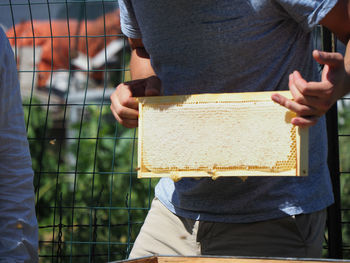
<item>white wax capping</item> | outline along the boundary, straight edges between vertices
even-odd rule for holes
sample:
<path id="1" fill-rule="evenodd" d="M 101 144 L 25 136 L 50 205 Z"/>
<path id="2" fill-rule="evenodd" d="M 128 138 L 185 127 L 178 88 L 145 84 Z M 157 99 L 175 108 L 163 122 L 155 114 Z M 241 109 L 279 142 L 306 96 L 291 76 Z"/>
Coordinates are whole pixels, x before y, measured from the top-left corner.
<path id="1" fill-rule="evenodd" d="M 288 109 L 269 101 L 267 102 L 229 102 L 198 103 L 169 105 L 145 105 L 143 111 L 142 151 L 145 166 L 151 169 L 158 168 L 199 169 L 205 167 L 212 170 L 216 167 L 230 167 L 245 166 L 274 167 L 278 161 L 287 162 L 291 154 L 292 137 L 291 133 L 293 126 L 285 120 Z"/>

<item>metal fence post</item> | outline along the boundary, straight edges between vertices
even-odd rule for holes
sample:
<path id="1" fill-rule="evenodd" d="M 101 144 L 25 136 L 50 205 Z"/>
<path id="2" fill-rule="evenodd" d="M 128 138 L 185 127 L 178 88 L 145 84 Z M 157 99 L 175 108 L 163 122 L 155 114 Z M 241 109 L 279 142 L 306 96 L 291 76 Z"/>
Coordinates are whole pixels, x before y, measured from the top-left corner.
<path id="1" fill-rule="evenodd" d="M 339 155 L 338 125 L 338 116 L 337 103 L 326 113 L 327 124 L 328 144 L 328 163 L 332 184 L 335 201 L 333 205 L 328 208 L 328 218 L 327 222 L 328 232 L 328 256 L 331 258 L 342 258 L 342 237 L 341 214 L 340 180 Z M 323 27 L 322 30 L 322 36 L 323 50 L 328 52 L 335 51 L 334 39 L 332 39 L 332 33 L 327 29 Z"/>

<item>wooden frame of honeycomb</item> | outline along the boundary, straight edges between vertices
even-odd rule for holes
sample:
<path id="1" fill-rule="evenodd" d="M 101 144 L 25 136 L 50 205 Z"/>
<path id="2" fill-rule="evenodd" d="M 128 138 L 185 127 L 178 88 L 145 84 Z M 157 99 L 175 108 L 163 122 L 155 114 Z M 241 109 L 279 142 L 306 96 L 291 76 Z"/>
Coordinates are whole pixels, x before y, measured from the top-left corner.
<path id="1" fill-rule="evenodd" d="M 223 176 L 305 176 L 308 172 L 308 129 L 295 126 L 290 122 L 295 114 L 287 109 L 271 101 L 271 95 L 277 92 L 248 92 L 243 93 L 206 94 L 175 96 L 145 97 L 139 98 L 138 159 L 138 178 L 169 177 L 175 180 L 185 177 L 210 177 L 214 179 Z M 292 99 L 290 91 L 278 91 L 285 96 Z"/>

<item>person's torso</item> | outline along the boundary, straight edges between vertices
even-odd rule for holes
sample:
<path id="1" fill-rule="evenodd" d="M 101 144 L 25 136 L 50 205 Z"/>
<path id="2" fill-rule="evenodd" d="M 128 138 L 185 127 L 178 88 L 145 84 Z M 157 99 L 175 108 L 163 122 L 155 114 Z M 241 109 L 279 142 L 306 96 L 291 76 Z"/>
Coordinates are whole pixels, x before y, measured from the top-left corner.
<path id="1" fill-rule="evenodd" d="M 299 70 L 307 81 L 318 79 L 317 68 L 311 56 L 313 48 L 310 31 L 306 31 L 293 19 L 287 16 L 274 1 L 255 1 L 209 0 L 147 1 L 131 0 L 144 45 L 150 56 L 152 65 L 157 75 L 161 79 L 165 95 L 182 94 L 284 90 L 288 89 L 288 75 L 295 70 Z M 293 214 L 306 213 L 322 209 L 333 202 L 326 160 L 327 152 L 325 122 L 322 118 L 316 127 L 310 128 L 309 159 L 309 176 L 304 178 L 265 177 L 257 178 L 248 178 L 244 183 L 236 178 L 222 178 L 215 181 L 208 179 L 197 180 L 193 179 L 184 179 L 176 183 L 166 178 L 162 179 L 156 188 L 156 196 L 172 211 L 181 216 L 211 221 L 242 222 L 261 220 Z"/>
<path id="2" fill-rule="evenodd" d="M 155 71 L 162 81 L 165 95 L 222 92 L 237 92 L 271 90 L 283 90 L 288 89 L 288 75 L 293 70 L 298 70 L 304 73 L 305 77 L 312 79 L 316 77 L 311 56 L 311 52 L 310 34 L 305 32 L 292 18 L 286 19 L 285 14 L 275 5 L 268 1 L 197 0 L 193 1 L 180 0 L 174 1 L 167 0 L 159 1 L 141 1 L 133 0 L 132 4 L 139 24 L 143 42 L 151 57 L 151 61 Z"/>

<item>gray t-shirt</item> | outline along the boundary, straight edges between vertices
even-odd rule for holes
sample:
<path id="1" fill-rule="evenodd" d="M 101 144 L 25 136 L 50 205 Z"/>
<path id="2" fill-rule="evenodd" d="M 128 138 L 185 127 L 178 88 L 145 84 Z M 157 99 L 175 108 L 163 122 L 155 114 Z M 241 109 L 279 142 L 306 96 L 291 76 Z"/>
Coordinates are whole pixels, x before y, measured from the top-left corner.
<path id="1" fill-rule="evenodd" d="M 312 58 L 312 30 L 317 24 L 332 8 L 336 4 L 337 0 L 319 0 L 315 1 L 295 0 L 193 0 L 149 0 L 145 1 L 135 0 L 120 0 L 122 30 L 125 35 L 132 38 L 141 38 L 150 56 L 152 65 L 156 73 L 161 80 L 165 95 L 276 90 L 288 90 L 288 75 L 295 70 L 299 70 L 306 80 L 318 80 L 317 66 Z M 208 221 L 233 222 L 250 222 L 321 210 L 333 202 L 330 178 L 326 162 L 327 156 L 327 143 L 325 121 L 322 117 L 317 125 L 310 129 L 309 162 L 309 176 L 293 178 L 281 177 L 250 177 L 244 182 L 237 178 L 220 178 L 214 181 L 210 179 L 183 179 L 176 183 L 167 178 L 162 178 L 156 187 L 156 196 L 173 212 L 181 216 Z"/>

